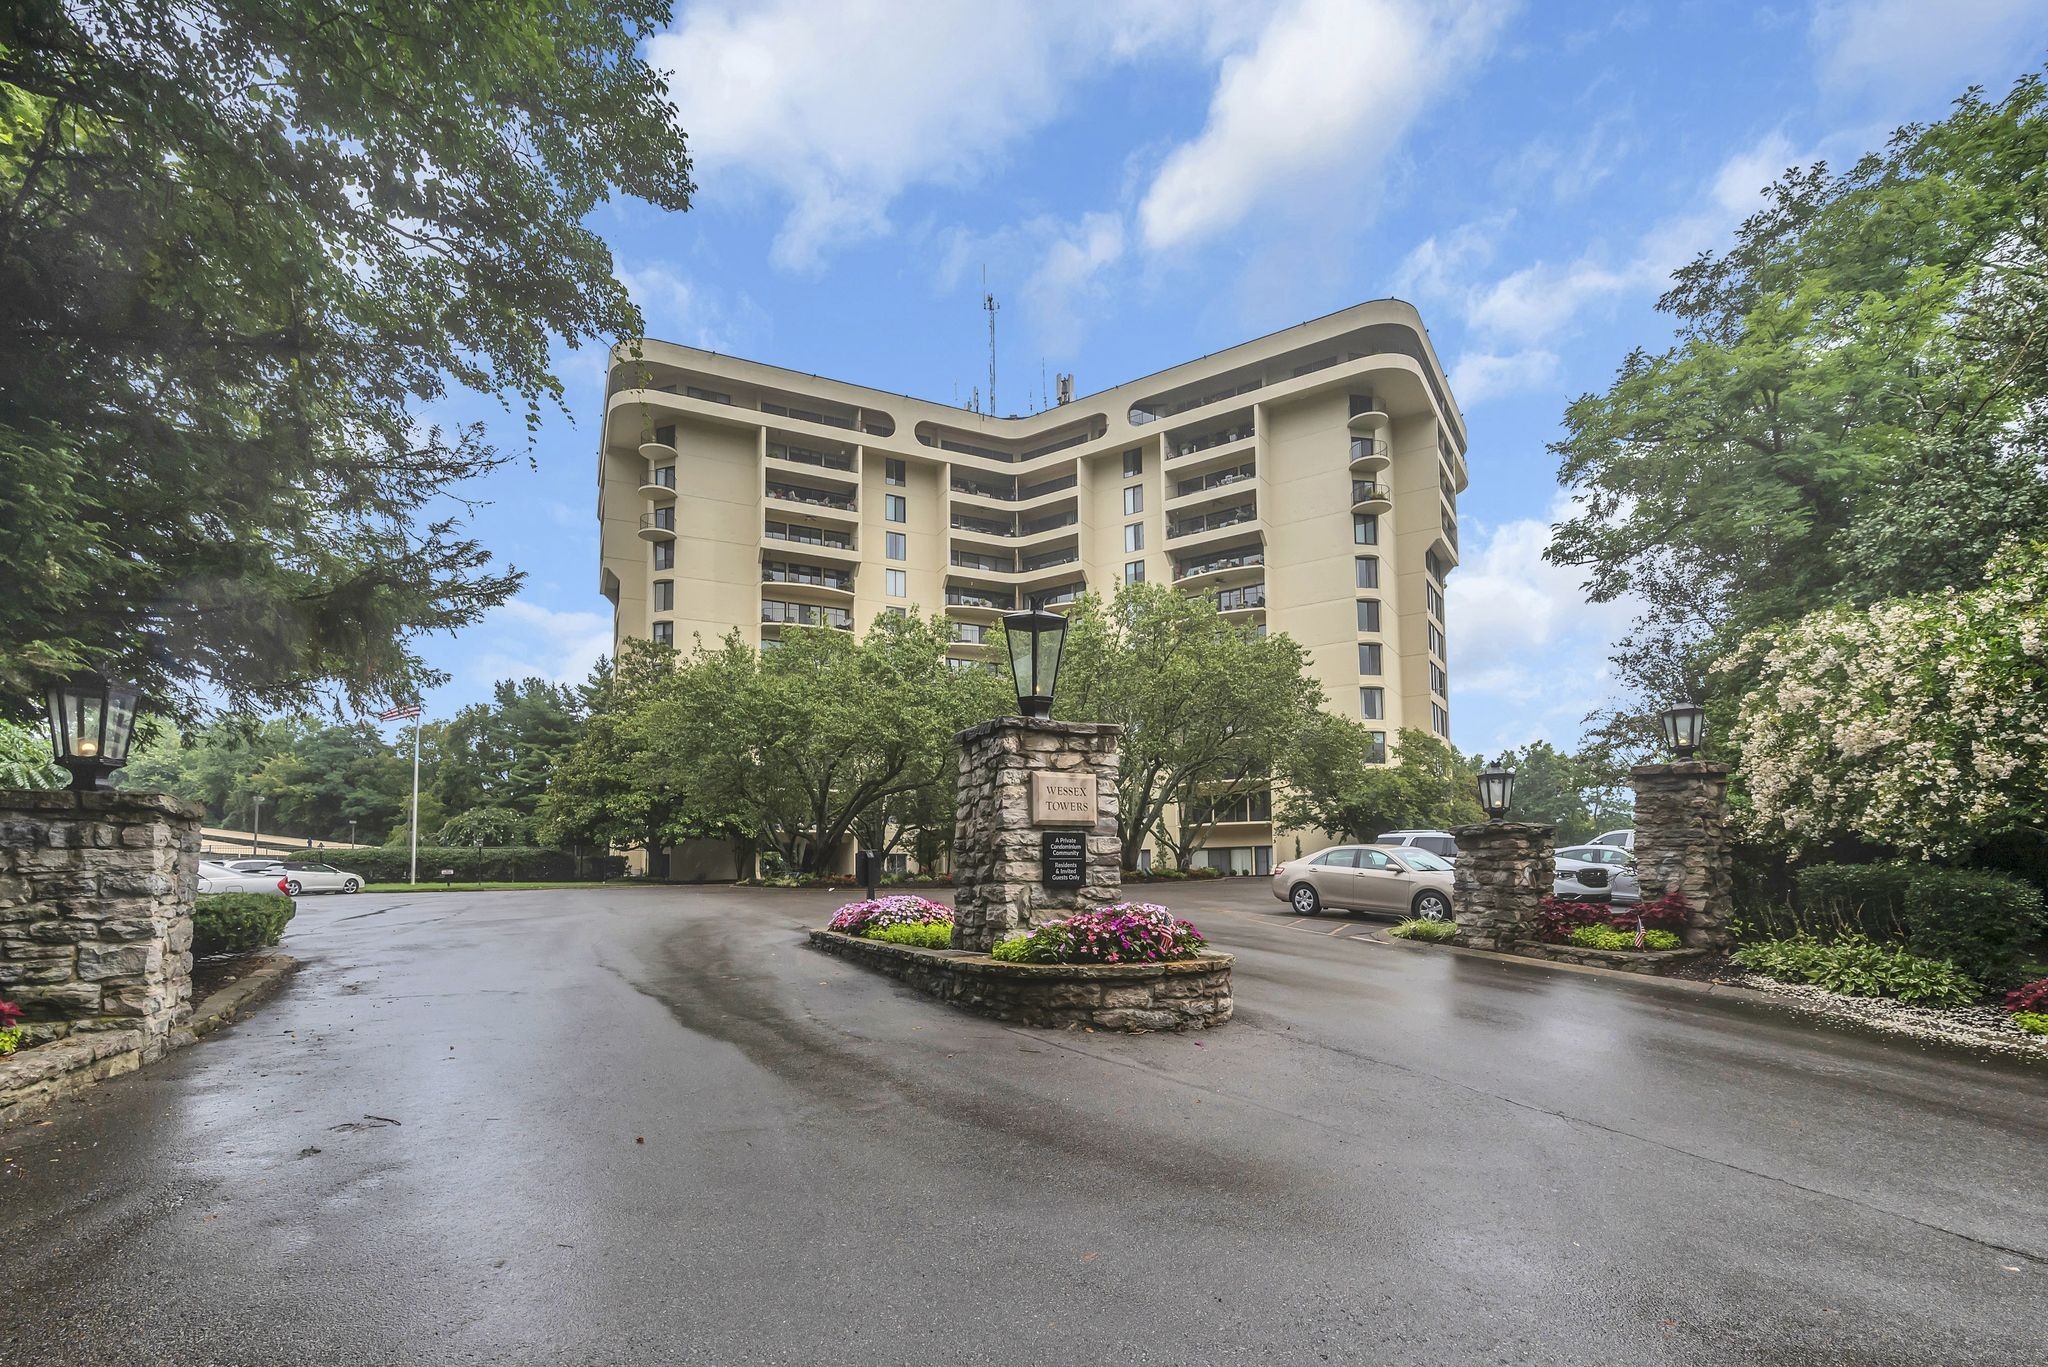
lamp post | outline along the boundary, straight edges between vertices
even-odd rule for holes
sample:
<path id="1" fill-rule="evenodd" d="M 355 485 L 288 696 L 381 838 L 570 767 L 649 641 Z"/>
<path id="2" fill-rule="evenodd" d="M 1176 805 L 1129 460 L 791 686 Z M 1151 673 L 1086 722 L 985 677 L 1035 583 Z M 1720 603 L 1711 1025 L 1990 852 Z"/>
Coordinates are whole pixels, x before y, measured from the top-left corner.
<path id="1" fill-rule="evenodd" d="M 1684 700 L 1659 713 L 1659 721 L 1666 741 L 1678 761 L 1690 760 L 1703 742 L 1706 712 L 1703 706 Z"/>
<path id="2" fill-rule="evenodd" d="M 258 853 L 258 845 L 260 838 L 260 812 L 262 799 L 260 794 L 254 794 L 252 799 L 254 815 L 250 854 L 254 858 Z"/>
<path id="3" fill-rule="evenodd" d="M 348 824 L 349 826 L 349 847 L 352 851 L 356 846 L 356 833 L 357 821 L 351 819 Z"/>
<path id="4" fill-rule="evenodd" d="M 1021 714 L 1028 718 L 1044 719 L 1050 716 L 1067 626 L 1064 617 L 1038 608 L 1026 611 L 1006 613 L 1003 617 L 1014 685 Z"/>
<path id="5" fill-rule="evenodd" d="M 1515 779 L 1515 770 L 1505 764 L 1504 756 L 1481 772 L 1478 778 L 1480 802 L 1492 822 L 1501 822 L 1509 808 Z"/>
<path id="6" fill-rule="evenodd" d="M 110 790 L 112 773 L 125 766 L 139 699 L 136 687 L 111 683 L 98 675 L 86 674 L 50 687 L 47 693 L 47 718 L 55 763 L 72 772 L 72 791 Z"/>

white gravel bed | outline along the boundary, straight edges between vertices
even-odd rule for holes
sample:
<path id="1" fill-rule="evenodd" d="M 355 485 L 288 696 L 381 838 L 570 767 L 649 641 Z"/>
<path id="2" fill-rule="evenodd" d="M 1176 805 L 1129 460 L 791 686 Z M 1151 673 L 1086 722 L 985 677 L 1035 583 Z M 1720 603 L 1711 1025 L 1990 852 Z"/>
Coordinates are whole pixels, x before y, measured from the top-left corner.
<path id="1" fill-rule="evenodd" d="M 2048 1036 L 2032 1034 L 2015 1025 L 2005 1011 L 1991 1006 L 1933 1007 L 1910 1005 L 1889 999 L 1845 996 L 1814 985 L 1784 983 L 1761 975 L 1745 974 L 1736 979 L 1742 986 L 1820 1007 L 1828 1014 L 1851 1019 L 1889 1033 L 1992 1050 L 2025 1057 L 2048 1059 Z"/>

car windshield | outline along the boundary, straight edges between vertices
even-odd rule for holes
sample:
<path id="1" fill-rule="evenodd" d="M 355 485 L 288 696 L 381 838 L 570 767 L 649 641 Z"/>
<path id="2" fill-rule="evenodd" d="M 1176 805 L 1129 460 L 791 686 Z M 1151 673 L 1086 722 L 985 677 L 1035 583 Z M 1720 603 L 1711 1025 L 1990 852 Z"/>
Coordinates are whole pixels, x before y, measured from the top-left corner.
<path id="1" fill-rule="evenodd" d="M 1412 847 L 1397 851 L 1397 857 L 1410 868 L 1419 871 L 1453 871 L 1454 866 L 1438 855 L 1426 850 Z"/>

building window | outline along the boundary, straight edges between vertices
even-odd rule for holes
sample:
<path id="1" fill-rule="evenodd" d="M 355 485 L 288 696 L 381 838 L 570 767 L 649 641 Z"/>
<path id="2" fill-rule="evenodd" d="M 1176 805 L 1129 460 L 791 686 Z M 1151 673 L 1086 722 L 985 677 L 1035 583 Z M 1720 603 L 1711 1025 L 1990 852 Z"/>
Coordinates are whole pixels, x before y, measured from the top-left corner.
<path id="1" fill-rule="evenodd" d="M 1360 687 L 1359 693 L 1362 717 L 1368 720 L 1385 719 L 1384 703 L 1384 689 L 1380 687 Z"/>
<path id="2" fill-rule="evenodd" d="M 1354 532 L 1354 545 L 1378 545 L 1378 514 L 1354 514 L 1353 520 Z"/>
<path id="3" fill-rule="evenodd" d="M 656 644 L 670 646 L 674 644 L 674 624 L 666 621 L 659 621 L 652 624 L 652 639 Z"/>
<path id="4" fill-rule="evenodd" d="M 1143 485 L 1133 485 L 1125 488 L 1123 492 L 1123 511 L 1126 516 L 1134 515 L 1143 512 Z"/>
<path id="5" fill-rule="evenodd" d="M 900 459 L 885 458 L 885 484 L 902 488 L 907 483 L 906 462 Z"/>
<path id="6" fill-rule="evenodd" d="M 1359 643 L 1358 648 L 1358 673 L 1364 676 L 1378 676 L 1382 674 L 1383 646 L 1378 643 Z"/>
<path id="7" fill-rule="evenodd" d="M 888 522 L 901 524 L 907 522 L 907 500 L 901 495 L 885 495 L 885 517 Z"/>
<path id="8" fill-rule="evenodd" d="M 885 609 L 886 614 L 895 618 L 906 618 L 908 614 L 905 608 L 898 606 L 890 606 Z"/>
<path id="9" fill-rule="evenodd" d="M 1376 599 L 1362 599 L 1357 601 L 1357 628 L 1359 632 L 1374 633 L 1381 631 L 1381 602 Z"/>
<path id="10" fill-rule="evenodd" d="M 1349 396 L 1350 410 L 1350 416 L 1356 416 L 1363 413 L 1377 411 L 1378 407 L 1375 395 L 1368 394 L 1353 394 Z"/>
<path id="11" fill-rule="evenodd" d="M 655 485 L 673 490 L 676 486 L 675 466 L 671 465 L 654 468 L 651 482 Z"/>
<path id="12" fill-rule="evenodd" d="M 1123 456 L 1123 476 L 1128 479 L 1139 477 L 1143 471 L 1143 454 L 1141 448 L 1126 451 Z"/>
<path id="13" fill-rule="evenodd" d="M 1427 622 L 1427 629 L 1428 641 L 1430 652 L 1440 658 L 1447 658 L 1444 635 L 1441 629 L 1433 622 Z"/>
<path id="14" fill-rule="evenodd" d="M 886 571 L 886 594 L 891 597 L 907 597 L 907 576 L 904 570 L 890 569 Z"/>
<path id="15" fill-rule="evenodd" d="M 1438 735 L 1448 738 L 1449 731 L 1447 709 L 1440 704 L 1432 702 L 1431 706 L 1432 722 L 1432 728 Z"/>
<path id="16" fill-rule="evenodd" d="M 653 586 L 653 605 L 655 611 L 672 611 L 674 607 L 674 580 L 657 580 Z"/>
<path id="17" fill-rule="evenodd" d="M 907 539 L 905 533 L 889 532 L 885 534 L 886 548 L 886 558 L 894 560 L 902 560 L 907 559 Z"/>
<path id="18" fill-rule="evenodd" d="M 653 567 L 657 570 L 672 569 L 674 565 L 675 544 L 671 542 L 656 542 L 653 548 Z"/>
<path id="19" fill-rule="evenodd" d="M 1356 558 L 1356 586 L 1360 588 L 1377 589 L 1379 585 L 1379 559 L 1375 556 L 1361 556 Z"/>
<path id="20" fill-rule="evenodd" d="M 1367 762 L 1377 764 L 1385 764 L 1387 759 L 1386 735 L 1385 731 L 1367 731 L 1368 747 Z"/>
<path id="21" fill-rule="evenodd" d="M 1430 690 L 1440 696 L 1447 696 L 1447 680 L 1445 668 L 1433 661 L 1429 663 Z"/>
<path id="22" fill-rule="evenodd" d="M 1124 583 L 1129 584 L 1136 584 L 1145 582 L 1145 563 L 1141 560 L 1126 562 L 1124 569 Z"/>
<path id="23" fill-rule="evenodd" d="M 1425 567 L 1429 575 L 1440 586 L 1446 579 L 1449 567 L 1432 549 L 1425 552 Z"/>
<path id="24" fill-rule="evenodd" d="M 1440 622 L 1444 620 L 1444 599 L 1440 590 L 1433 584 L 1425 581 L 1425 599 L 1429 612 Z"/>
<path id="25" fill-rule="evenodd" d="M 1125 525 L 1124 532 L 1124 547 L 1127 554 L 1144 550 L 1143 523 L 1133 523 Z"/>

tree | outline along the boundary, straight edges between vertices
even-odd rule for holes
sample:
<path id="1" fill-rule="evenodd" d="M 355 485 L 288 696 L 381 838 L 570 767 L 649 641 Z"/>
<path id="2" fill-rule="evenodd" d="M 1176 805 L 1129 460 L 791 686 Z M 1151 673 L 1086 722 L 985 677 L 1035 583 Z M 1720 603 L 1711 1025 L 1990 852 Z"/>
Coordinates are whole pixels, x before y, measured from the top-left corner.
<path id="1" fill-rule="evenodd" d="M 1213 600 L 1153 584 L 1123 585 L 1108 604 L 1085 594 L 1070 608 L 1055 716 L 1120 724 L 1119 827 L 1126 867 L 1132 866 L 1147 835 L 1153 836 L 1179 868 L 1186 869 L 1213 829 L 1218 805 L 1269 786 L 1276 762 L 1321 716 L 1322 688 L 1306 674 L 1307 652 L 1285 635 L 1265 635 L 1221 617 Z"/>
<path id="2" fill-rule="evenodd" d="M 65 787 L 70 775 L 53 764 L 47 735 L 0 720 L 0 789 L 48 789 Z"/>
<path id="3" fill-rule="evenodd" d="M 518 587 L 442 507 L 458 485 L 504 459 L 477 424 L 449 432 L 421 421 L 452 382 L 518 407 L 529 432 L 561 394 L 549 348 L 638 336 L 642 323 L 586 215 L 617 191 L 681 211 L 691 191 L 683 132 L 640 46 L 670 15 L 666 0 L 551 0 L 547 3 L 199 0 L 182 6 L 77 0 L 11 7 L 0 24 L 0 418 L 0 707 L 22 718 L 41 677 L 90 666 L 137 682 L 149 707 L 189 715 L 219 697 L 231 707 L 302 708 L 337 694 L 357 711 L 437 681 L 411 644 L 421 633 L 465 626 Z"/>
<path id="4" fill-rule="evenodd" d="M 531 844 L 531 827 L 527 819 L 518 812 L 503 807 L 480 807 L 468 810 L 444 822 L 433 835 L 433 843 L 443 846 L 472 846 L 505 847 Z"/>
<path id="5" fill-rule="evenodd" d="M 1927 857 L 1962 858 L 1978 846 L 2019 834 L 2038 846 L 2048 833 L 2048 542 L 2012 546 L 1991 559 L 1982 587 L 1886 600 L 1868 608 L 1832 607 L 1750 637 L 1723 669 L 1756 680 L 1743 696 L 1734 742 L 1740 756 L 1741 789 L 1755 833 L 1797 851 L 1843 835 Z"/>
<path id="6" fill-rule="evenodd" d="M 1511 816 L 1515 820 L 1555 825 L 1557 845 L 1577 845 L 1604 831 L 1632 824 L 1633 800 L 1619 781 L 1620 776 L 1586 757 L 1558 751 L 1546 741 L 1536 741 L 1504 756 L 1516 773 Z"/>
<path id="7" fill-rule="evenodd" d="M 445 808 L 462 813 L 477 807 L 497 807 L 530 817 L 547 788 L 556 761 L 576 737 L 581 725 L 581 703 L 575 690 L 534 676 L 517 681 L 501 680 L 494 687 L 492 701 L 460 708 L 439 730 L 437 759 L 432 769 L 432 790 Z"/>
<path id="8" fill-rule="evenodd" d="M 589 843 L 623 849 L 659 850 L 683 797 L 656 769 L 633 724 L 640 710 L 679 684 L 673 648 L 643 640 L 628 640 L 616 658 L 599 661 L 579 700 L 586 720 L 579 737 L 557 758 L 551 785 L 537 806 L 540 837 L 554 845 Z"/>
<path id="9" fill-rule="evenodd" d="M 1745 634 L 1826 606 L 1975 583 L 2001 539 L 2048 516 L 2048 468 L 2041 459 L 2048 422 L 2048 283 L 2048 90 L 2031 74 L 1996 104 L 1969 91 L 1943 123 L 1900 129 L 1886 149 L 1835 175 L 1823 163 L 1785 173 L 1724 255 L 1704 255 L 1680 271 L 1658 307 L 1678 319 L 1677 345 L 1659 354 L 1632 351 L 1606 394 L 1582 396 L 1566 410 L 1559 480 L 1579 492 L 1576 514 L 1555 528 L 1547 559 L 1586 568 L 1596 601 L 1633 593 L 1648 606 L 1616 661 L 1652 709 L 1686 688 L 1742 692 L 1743 680 L 1706 673 L 1707 664 Z M 1618 749 L 1641 737 L 1640 717 L 1608 728 Z"/>
<path id="10" fill-rule="evenodd" d="M 1475 766 L 1434 734 L 1414 728 L 1400 729 L 1392 753 L 1382 756 L 1376 739 L 1355 721 L 1323 713 L 1282 761 L 1284 784 L 1276 814 L 1282 827 L 1322 829 L 1343 842 L 1369 842 L 1386 831 L 1402 829 L 1446 829 L 1484 819 L 1475 794 Z"/>

